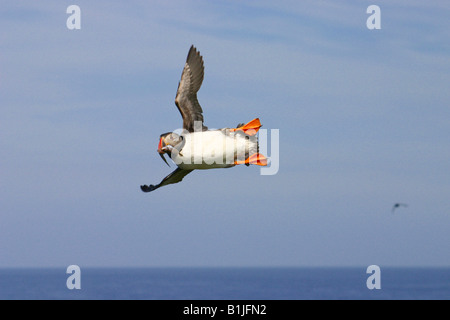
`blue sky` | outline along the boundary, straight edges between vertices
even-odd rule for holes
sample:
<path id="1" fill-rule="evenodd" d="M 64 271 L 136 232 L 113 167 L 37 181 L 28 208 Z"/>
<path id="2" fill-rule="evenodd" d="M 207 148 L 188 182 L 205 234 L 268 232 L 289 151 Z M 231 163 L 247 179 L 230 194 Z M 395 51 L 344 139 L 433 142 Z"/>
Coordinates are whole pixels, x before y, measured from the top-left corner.
<path id="1" fill-rule="evenodd" d="M 121 2 L 99 1 L 5 1 L 0 8 L 0 178 L 0 267 L 83 266 L 370 266 L 450 266 L 450 90 L 450 10 L 444 1 L 399 1 L 277 1 L 135 1 Z M 257 166 L 194 172 L 181 183 L 144 195 L 138 185 L 156 183 L 171 171 L 156 154 L 159 134 L 181 127 L 182 120 L 173 102 L 187 52 L 193 43 L 205 59 L 205 79 L 198 95 L 209 128 L 229 127 L 259 117 L 265 129 L 280 129 L 280 171 L 274 176 L 261 176 Z M 68 30 L 66 8 L 73 3 L 81 7 L 81 30 Z M 381 30 L 368 30 L 366 8 L 373 3 L 381 7 Z M 409 207 L 390 214 L 394 202 L 409 203 Z"/>

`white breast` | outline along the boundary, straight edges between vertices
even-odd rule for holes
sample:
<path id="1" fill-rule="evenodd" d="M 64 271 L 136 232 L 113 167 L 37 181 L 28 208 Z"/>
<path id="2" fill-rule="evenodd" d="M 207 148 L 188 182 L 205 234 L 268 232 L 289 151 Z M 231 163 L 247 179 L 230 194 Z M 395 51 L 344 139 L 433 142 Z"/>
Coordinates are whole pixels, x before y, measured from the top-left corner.
<path id="1" fill-rule="evenodd" d="M 256 137 L 251 137 L 247 138 L 243 134 L 235 132 L 231 133 L 227 130 L 215 130 L 213 131 L 195 132 L 183 136 L 185 143 L 179 153 L 177 150 L 172 151 L 172 159 L 181 169 L 203 169 L 222 168 L 233 167 L 236 159 L 245 160 L 246 156 L 253 154 L 257 151 L 257 142 Z"/>

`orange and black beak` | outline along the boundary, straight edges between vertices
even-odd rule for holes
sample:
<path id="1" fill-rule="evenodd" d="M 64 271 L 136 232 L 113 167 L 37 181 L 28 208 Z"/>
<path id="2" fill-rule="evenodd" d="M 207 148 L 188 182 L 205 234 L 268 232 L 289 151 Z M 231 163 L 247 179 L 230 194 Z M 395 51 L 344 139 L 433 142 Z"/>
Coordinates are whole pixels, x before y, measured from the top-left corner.
<path id="1" fill-rule="evenodd" d="M 167 161 L 164 156 L 164 155 L 166 152 L 162 150 L 165 146 L 166 146 L 164 141 L 163 138 L 164 137 L 161 137 L 159 142 L 158 149 L 157 151 L 164 162 L 170 167 L 169 163 Z"/>

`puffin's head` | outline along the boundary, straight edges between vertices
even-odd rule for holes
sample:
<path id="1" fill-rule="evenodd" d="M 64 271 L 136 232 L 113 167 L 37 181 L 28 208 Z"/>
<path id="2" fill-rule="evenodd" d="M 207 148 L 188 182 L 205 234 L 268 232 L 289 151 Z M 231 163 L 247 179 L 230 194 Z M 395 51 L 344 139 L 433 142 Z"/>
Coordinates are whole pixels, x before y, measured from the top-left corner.
<path id="1" fill-rule="evenodd" d="M 182 141 L 182 137 L 177 134 L 172 132 L 161 134 L 157 151 L 166 164 L 170 166 L 163 155 L 167 153 L 170 157 L 171 155 L 172 149 L 179 143 Z"/>

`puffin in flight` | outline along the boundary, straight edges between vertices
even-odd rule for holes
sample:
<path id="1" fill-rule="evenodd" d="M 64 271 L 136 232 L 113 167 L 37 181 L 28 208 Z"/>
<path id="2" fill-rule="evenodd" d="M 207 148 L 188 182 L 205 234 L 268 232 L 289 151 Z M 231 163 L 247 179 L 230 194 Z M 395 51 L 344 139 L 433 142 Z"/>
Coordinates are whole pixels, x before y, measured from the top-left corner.
<path id="1" fill-rule="evenodd" d="M 402 206 L 403 207 L 408 207 L 408 206 L 407 204 L 399 203 L 395 203 L 392 208 L 392 213 L 394 213 L 394 211 L 398 208 Z"/>
<path id="2" fill-rule="evenodd" d="M 203 59 L 197 49 L 192 45 L 189 51 L 176 94 L 175 103 L 183 119 L 183 129 L 181 134 L 170 132 L 161 134 L 157 151 L 166 164 L 170 166 L 164 157 L 166 153 L 177 166 L 177 169 L 168 175 L 158 185 L 141 185 L 141 191 L 146 192 L 151 192 L 163 186 L 180 182 L 188 174 L 196 169 L 229 168 L 239 164 L 267 166 L 267 158 L 260 153 L 256 134 L 261 126 L 259 119 L 257 118 L 245 124 L 241 123 L 235 128 L 224 128 L 216 130 L 209 130 L 203 123 L 203 111 L 197 99 L 197 93 L 201 86 L 204 75 Z"/>

